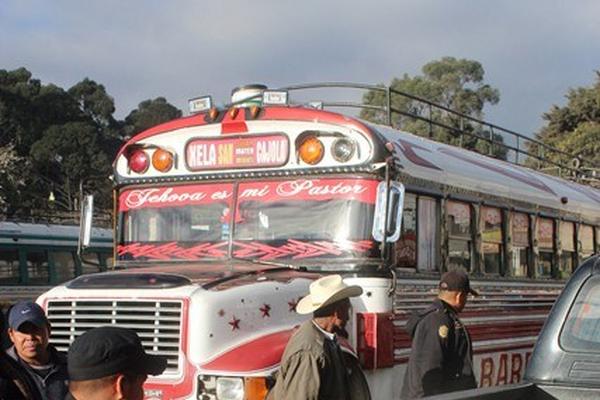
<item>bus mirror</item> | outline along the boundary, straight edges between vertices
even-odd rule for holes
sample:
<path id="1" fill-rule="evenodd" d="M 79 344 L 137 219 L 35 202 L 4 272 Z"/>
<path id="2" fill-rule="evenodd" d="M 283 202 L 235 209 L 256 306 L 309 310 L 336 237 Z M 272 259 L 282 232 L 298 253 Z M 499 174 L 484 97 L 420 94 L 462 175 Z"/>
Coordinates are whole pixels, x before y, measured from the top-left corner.
<path id="1" fill-rule="evenodd" d="M 80 222 L 80 229 L 78 247 L 78 253 L 81 254 L 84 249 L 89 247 L 91 242 L 92 219 L 93 213 L 93 195 L 86 195 L 82 203 L 81 209 Z"/>
<path id="2" fill-rule="evenodd" d="M 385 235 L 386 242 L 395 242 L 400 238 L 405 187 L 401 183 L 395 182 L 390 182 L 388 192 L 386 182 L 380 182 L 377 189 L 377 194 L 372 234 L 373 238 L 377 241 L 382 242 Z M 387 226 L 384 233 L 384 226 L 387 220 Z M 388 198 L 390 206 L 388 210 L 387 204 Z"/>

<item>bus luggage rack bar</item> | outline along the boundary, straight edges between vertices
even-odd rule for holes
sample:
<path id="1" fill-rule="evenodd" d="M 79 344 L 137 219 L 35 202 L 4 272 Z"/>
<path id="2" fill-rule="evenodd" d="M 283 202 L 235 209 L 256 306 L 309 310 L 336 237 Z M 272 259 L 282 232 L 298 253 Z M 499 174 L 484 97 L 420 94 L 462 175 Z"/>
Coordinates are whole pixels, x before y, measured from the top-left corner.
<path id="1" fill-rule="evenodd" d="M 375 85 L 340 82 L 325 82 L 321 83 L 292 85 L 281 88 L 279 90 L 295 91 L 334 88 L 341 89 L 353 89 L 367 91 L 379 92 L 384 94 L 384 104 L 380 105 L 345 101 L 323 101 L 315 102 L 322 108 L 354 108 L 381 112 L 385 117 L 383 122 L 388 125 L 394 127 L 394 115 L 398 115 L 427 123 L 429 127 L 428 137 L 433 139 L 434 127 L 443 129 L 455 137 L 462 143 L 465 136 L 488 143 L 487 153 L 474 147 L 474 150 L 486 155 L 502 159 L 516 165 L 525 165 L 548 173 L 557 172 L 558 176 L 577 181 L 594 184 L 600 184 L 600 166 L 588 159 L 566 152 L 514 131 L 459 112 L 426 99 L 382 85 Z M 422 106 L 410 108 L 416 112 L 409 112 L 392 107 L 393 101 L 396 96 L 416 102 Z M 458 126 L 452 126 L 435 118 L 436 113 L 440 116 L 445 115 L 453 117 Z M 467 130 L 472 127 L 469 123 L 477 125 L 480 129 Z M 503 149 L 498 155 L 494 154 L 494 148 Z M 510 139 L 510 143 L 505 142 L 505 136 Z M 552 159 L 553 155 L 560 160 Z M 505 153 L 505 157 L 500 156 Z"/>

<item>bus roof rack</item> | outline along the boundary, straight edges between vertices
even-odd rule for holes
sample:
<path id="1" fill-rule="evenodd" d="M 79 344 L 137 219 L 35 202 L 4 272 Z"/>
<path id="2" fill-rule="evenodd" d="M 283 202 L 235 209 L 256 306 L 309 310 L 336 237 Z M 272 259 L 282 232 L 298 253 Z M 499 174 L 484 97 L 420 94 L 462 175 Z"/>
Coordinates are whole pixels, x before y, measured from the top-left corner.
<path id="1" fill-rule="evenodd" d="M 383 85 L 377 85 L 341 82 L 324 82 L 318 83 L 291 85 L 275 89 L 291 93 L 305 90 L 344 89 L 380 92 L 384 95 L 385 104 L 381 105 L 366 104 L 362 101 L 329 101 L 309 99 L 299 103 L 320 109 L 341 108 L 348 108 L 378 112 L 383 116 L 382 123 L 391 127 L 401 129 L 396 122 L 398 117 L 425 122 L 429 130 L 427 137 L 437 141 L 433 134 L 435 127 L 446 131 L 462 143 L 465 136 L 488 143 L 487 152 L 477 148 L 471 149 L 486 155 L 502 159 L 517 165 L 524 165 L 547 173 L 593 186 L 600 187 L 600 166 L 591 160 L 558 149 L 533 138 L 500 126 L 456 111 L 426 99 Z M 396 96 L 415 102 L 418 106 L 407 111 L 394 108 L 392 101 Z M 440 117 L 451 116 L 458 126 L 451 126 Z M 503 149 L 506 158 L 496 156 L 493 149 Z M 257 99 L 263 95 L 256 95 Z"/>

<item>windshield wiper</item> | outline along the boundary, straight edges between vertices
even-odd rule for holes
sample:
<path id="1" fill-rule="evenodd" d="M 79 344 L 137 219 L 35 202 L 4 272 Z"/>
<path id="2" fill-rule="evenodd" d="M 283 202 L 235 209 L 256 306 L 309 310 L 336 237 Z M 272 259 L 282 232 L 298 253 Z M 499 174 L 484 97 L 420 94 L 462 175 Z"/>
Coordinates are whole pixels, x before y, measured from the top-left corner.
<path id="1" fill-rule="evenodd" d="M 301 271 L 306 271 L 308 270 L 306 266 L 297 265 L 285 263 L 282 263 L 274 261 L 270 261 L 257 259 L 240 257 L 232 256 L 231 259 L 236 260 L 248 262 L 255 264 L 273 266 Z"/>

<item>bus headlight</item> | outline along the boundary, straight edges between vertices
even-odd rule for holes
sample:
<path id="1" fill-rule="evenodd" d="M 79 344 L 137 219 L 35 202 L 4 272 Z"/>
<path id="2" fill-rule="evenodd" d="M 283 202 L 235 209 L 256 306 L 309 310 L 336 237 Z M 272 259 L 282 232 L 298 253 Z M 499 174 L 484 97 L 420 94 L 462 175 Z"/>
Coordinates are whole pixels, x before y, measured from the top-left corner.
<path id="1" fill-rule="evenodd" d="M 351 159 L 354 154 L 356 146 L 354 142 L 349 139 L 345 138 L 336 139 L 331 148 L 331 153 L 334 159 L 339 162 L 346 162 Z"/>
<path id="2" fill-rule="evenodd" d="M 224 377 L 219 377 L 216 381 L 216 393 L 217 399 L 222 400 L 244 400 L 244 382 L 242 378 Z"/>

